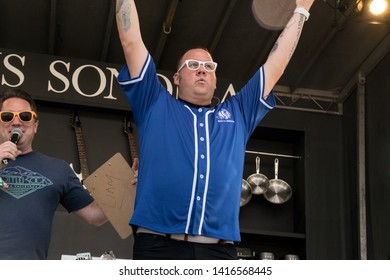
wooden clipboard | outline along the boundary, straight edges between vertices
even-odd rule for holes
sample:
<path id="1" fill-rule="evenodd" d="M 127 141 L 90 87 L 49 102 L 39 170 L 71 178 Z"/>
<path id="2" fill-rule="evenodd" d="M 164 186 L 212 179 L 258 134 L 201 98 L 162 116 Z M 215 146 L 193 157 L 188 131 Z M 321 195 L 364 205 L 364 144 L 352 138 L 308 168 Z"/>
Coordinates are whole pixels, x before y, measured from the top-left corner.
<path id="1" fill-rule="evenodd" d="M 133 213 L 134 207 L 134 202 L 136 190 L 136 186 L 130 183 L 134 176 L 133 171 L 127 162 L 120 153 L 117 153 L 107 161 L 83 181 L 84 184 L 101 208 L 121 238 L 125 239 L 132 234 L 132 229 L 129 224 L 130 219 Z"/>

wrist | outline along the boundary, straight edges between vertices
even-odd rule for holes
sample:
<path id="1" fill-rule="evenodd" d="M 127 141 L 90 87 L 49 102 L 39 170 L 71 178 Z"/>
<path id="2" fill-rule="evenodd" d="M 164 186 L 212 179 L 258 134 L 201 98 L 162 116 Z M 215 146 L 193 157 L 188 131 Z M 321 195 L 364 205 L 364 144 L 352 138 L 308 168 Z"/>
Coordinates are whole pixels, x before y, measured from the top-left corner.
<path id="1" fill-rule="evenodd" d="M 301 7 L 297 7 L 294 11 L 294 13 L 298 13 L 304 16 L 305 16 L 305 20 L 306 22 L 309 18 L 310 14 L 305 8 Z"/>

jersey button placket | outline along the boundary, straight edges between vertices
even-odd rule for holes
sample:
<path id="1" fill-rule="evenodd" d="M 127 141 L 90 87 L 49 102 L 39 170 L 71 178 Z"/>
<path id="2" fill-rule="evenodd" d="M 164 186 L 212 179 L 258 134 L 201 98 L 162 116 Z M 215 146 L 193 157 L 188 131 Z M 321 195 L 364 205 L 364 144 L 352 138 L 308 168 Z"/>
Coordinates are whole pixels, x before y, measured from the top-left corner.
<path id="1" fill-rule="evenodd" d="M 196 228 L 200 226 L 200 220 L 202 211 L 204 192 L 205 192 L 205 188 L 207 165 L 206 154 L 207 156 L 207 146 L 205 126 L 205 116 L 206 110 L 199 108 L 197 113 L 198 117 L 197 129 L 198 137 L 197 142 L 198 140 L 198 176 L 196 194 L 196 213 L 194 221 L 194 227 Z"/>

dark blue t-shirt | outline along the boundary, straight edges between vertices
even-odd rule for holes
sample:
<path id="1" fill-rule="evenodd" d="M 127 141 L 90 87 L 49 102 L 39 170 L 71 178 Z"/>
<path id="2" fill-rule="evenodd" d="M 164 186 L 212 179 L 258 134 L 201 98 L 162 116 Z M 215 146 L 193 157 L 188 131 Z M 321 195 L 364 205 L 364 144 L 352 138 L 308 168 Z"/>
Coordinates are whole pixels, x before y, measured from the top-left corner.
<path id="1" fill-rule="evenodd" d="M 84 188 L 75 173 L 65 161 L 47 156 L 34 151 L 27 154 L 19 155 L 15 161 L 10 161 L 6 167 L 0 170 L 0 177 L 8 184 L 8 188 L 0 187 L 0 259 L 46 259 L 50 240 L 53 217 L 57 208 L 60 203 L 70 212 L 78 210 L 90 204 L 94 200 Z"/>

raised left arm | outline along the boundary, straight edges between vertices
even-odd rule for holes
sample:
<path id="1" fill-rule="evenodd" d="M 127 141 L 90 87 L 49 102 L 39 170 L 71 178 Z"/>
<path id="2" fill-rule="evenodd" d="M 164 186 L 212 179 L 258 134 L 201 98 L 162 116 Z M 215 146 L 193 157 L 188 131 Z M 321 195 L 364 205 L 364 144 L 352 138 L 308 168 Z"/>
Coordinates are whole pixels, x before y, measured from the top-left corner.
<path id="1" fill-rule="evenodd" d="M 296 0 L 296 6 L 297 8 L 289 21 L 277 40 L 264 65 L 265 77 L 265 86 L 264 97 L 266 98 L 284 72 L 295 50 L 301 35 L 304 23 L 307 19 L 305 13 L 309 11 L 314 1 L 315 0 Z"/>

